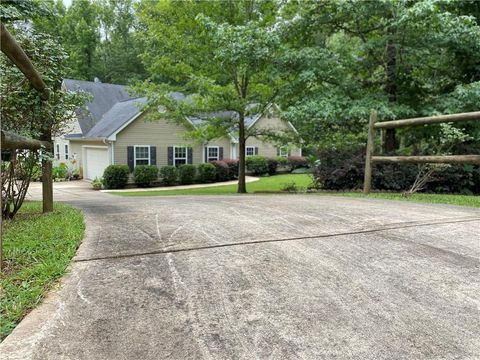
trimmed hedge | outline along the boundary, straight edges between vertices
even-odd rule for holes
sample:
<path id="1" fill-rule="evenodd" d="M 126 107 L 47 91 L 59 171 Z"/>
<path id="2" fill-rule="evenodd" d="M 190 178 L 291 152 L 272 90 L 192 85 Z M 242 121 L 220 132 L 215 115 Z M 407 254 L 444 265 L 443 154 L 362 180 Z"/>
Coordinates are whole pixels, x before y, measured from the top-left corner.
<path id="1" fill-rule="evenodd" d="M 269 176 L 270 175 L 275 175 L 277 171 L 278 163 L 278 161 L 274 158 L 267 158 L 266 160 L 267 164 L 267 168 Z"/>
<path id="2" fill-rule="evenodd" d="M 235 159 L 223 159 L 224 163 L 228 166 L 229 170 L 229 179 L 232 180 L 238 178 L 239 168 L 239 160 Z"/>
<path id="3" fill-rule="evenodd" d="M 124 188 L 128 181 L 129 169 L 127 165 L 110 165 L 104 170 L 103 179 L 103 184 L 106 189 L 119 189 Z"/>
<path id="4" fill-rule="evenodd" d="M 299 168 L 307 167 L 308 165 L 306 158 L 302 156 L 290 156 L 287 158 L 287 162 L 291 169 L 292 170 Z"/>
<path id="5" fill-rule="evenodd" d="M 230 179 L 229 172 L 229 167 L 225 161 L 221 160 L 216 160 L 218 161 L 211 161 L 211 165 L 212 164 L 215 166 L 216 172 L 216 181 L 220 182 L 224 181 L 228 181 Z"/>
<path id="6" fill-rule="evenodd" d="M 216 178 L 216 169 L 214 165 L 210 163 L 202 163 L 204 164 L 199 164 L 197 168 L 197 177 L 199 182 L 204 183 L 208 183 L 215 182 Z"/>
<path id="7" fill-rule="evenodd" d="M 254 175 L 263 175 L 268 173 L 268 167 L 266 158 L 262 156 L 254 155 L 256 156 L 250 156 L 246 157 L 246 169 Z"/>
<path id="8" fill-rule="evenodd" d="M 136 184 L 143 187 L 148 186 L 150 186 L 152 182 L 154 182 L 159 179 L 158 178 L 158 172 L 159 172 L 158 168 L 154 165 L 139 165 L 135 167 L 134 172 L 134 179 Z"/>
<path id="9" fill-rule="evenodd" d="M 178 175 L 180 184 L 184 185 L 193 184 L 195 181 L 196 174 L 197 170 L 195 165 L 187 164 L 183 164 L 185 165 L 181 165 L 178 169 Z"/>
<path id="10" fill-rule="evenodd" d="M 170 165 L 165 166 L 161 167 L 159 172 L 160 174 L 161 184 L 167 186 L 175 185 L 177 183 L 178 179 L 178 169 L 174 166 Z"/>

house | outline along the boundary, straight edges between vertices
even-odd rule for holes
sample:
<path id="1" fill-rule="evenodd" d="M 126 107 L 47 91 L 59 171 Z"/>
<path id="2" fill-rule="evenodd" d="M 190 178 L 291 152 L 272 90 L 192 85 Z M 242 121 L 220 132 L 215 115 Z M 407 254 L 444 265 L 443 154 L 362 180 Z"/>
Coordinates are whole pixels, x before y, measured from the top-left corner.
<path id="1" fill-rule="evenodd" d="M 184 126 L 162 119 L 160 111 L 158 121 L 145 120 L 145 114 L 140 109 L 146 102 L 146 98 L 129 96 L 126 87 L 119 85 L 65 79 L 62 85 L 66 91 L 76 91 L 80 90 L 90 93 L 93 97 L 86 107 L 86 111 L 78 111 L 75 122 L 68 125 L 63 132 L 54 138 L 54 157 L 56 162 L 66 162 L 78 167 L 82 176 L 87 179 L 101 177 L 105 168 L 111 164 L 127 164 L 132 171 L 136 165 L 150 165 L 163 166 L 168 165 L 195 164 L 227 158 L 238 159 L 238 140 L 233 133 L 226 137 L 213 140 L 205 144 L 200 144 L 192 140 L 185 140 L 184 133 L 190 127 L 198 126 L 203 120 L 196 118 L 187 118 Z M 260 155 L 268 157 L 295 155 L 301 155 L 301 149 L 285 146 L 280 147 L 251 136 L 246 142 L 246 155 Z M 253 127 L 273 129 L 283 131 L 295 131 L 292 125 L 275 115 L 275 110 L 272 106 L 266 113 L 249 117 L 245 120 L 247 128 Z M 174 93 L 180 97 L 184 94 Z"/>

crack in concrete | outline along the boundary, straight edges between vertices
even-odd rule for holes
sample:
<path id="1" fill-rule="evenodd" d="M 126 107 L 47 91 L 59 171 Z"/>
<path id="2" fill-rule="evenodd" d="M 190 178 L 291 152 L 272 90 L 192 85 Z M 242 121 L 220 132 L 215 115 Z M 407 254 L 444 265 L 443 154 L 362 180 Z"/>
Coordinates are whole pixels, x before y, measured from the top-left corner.
<path id="1" fill-rule="evenodd" d="M 172 249 L 162 249 L 145 252 L 126 254 L 75 259 L 73 259 L 73 262 L 83 262 L 120 259 L 141 256 L 187 252 L 199 250 L 205 250 L 219 248 L 269 243 L 295 241 L 301 240 L 333 237 L 373 233 L 401 229 L 427 226 L 480 221 L 480 218 L 476 217 L 472 218 L 468 217 L 447 221 L 443 220 L 420 223 L 415 223 L 409 222 L 403 223 L 399 223 L 378 228 L 352 231 L 337 233 L 295 237 L 275 239 L 255 240 L 250 240 L 233 243 L 219 243 L 210 245 Z"/>

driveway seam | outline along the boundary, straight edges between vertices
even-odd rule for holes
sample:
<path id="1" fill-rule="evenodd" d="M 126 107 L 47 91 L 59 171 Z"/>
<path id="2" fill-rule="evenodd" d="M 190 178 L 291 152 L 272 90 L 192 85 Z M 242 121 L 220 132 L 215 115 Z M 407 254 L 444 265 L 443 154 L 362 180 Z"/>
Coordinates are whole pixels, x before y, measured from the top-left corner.
<path id="1" fill-rule="evenodd" d="M 464 218 L 448 221 L 434 221 L 417 224 L 419 223 L 412 224 L 411 222 L 403 223 L 396 225 L 378 228 L 353 231 L 330 234 L 326 234 L 296 237 L 275 239 L 255 240 L 251 240 L 234 243 L 224 243 L 201 246 L 173 249 L 166 249 L 149 251 L 145 252 L 126 254 L 107 256 L 73 259 L 73 262 L 84 262 L 121 259 L 134 257 L 185 252 L 189 252 L 193 251 L 247 245 L 251 245 L 269 243 L 294 241 L 310 239 L 335 237 L 352 235 L 373 233 L 394 230 L 418 227 L 422 227 L 436 225 L 471 222 L 480 221 L 480 218 Z"/>

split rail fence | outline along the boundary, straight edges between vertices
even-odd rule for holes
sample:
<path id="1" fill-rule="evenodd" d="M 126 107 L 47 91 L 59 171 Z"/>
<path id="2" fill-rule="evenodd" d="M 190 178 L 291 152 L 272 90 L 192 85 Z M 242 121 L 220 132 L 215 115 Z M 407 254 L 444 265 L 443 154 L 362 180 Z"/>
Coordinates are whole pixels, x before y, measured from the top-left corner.
<path id="1" fill-rule="evenodd" d="M 476 112 L 463 113 L 447 115 L 436 116 L 415 118 L 382 122 L 377 122 L 377 115 L 376 111 L 372 111 L 369 119 L 368 136 L 367 144 L 363 192 L 367 194 L 371 191 L 373 164 L 376 163 L 434 163 L 457 164 L 471 164 L 480 165 L 480 155 L 459 155 L 415 156 L 380 156 L 374 155 L 375 143 L 375 134 L 377 129 L 391 129 L 433 124 L 466 121 L 480 121 L 480 111 Z"/>

